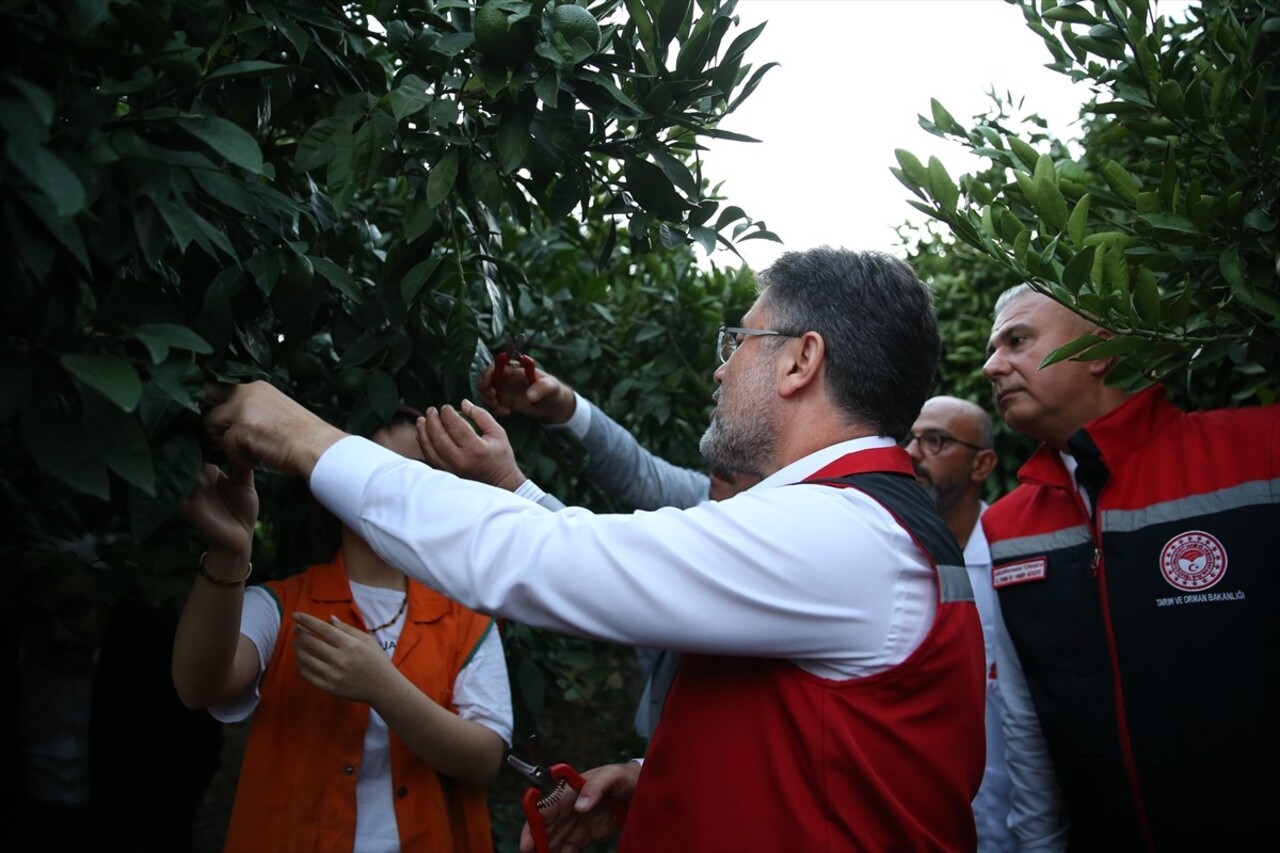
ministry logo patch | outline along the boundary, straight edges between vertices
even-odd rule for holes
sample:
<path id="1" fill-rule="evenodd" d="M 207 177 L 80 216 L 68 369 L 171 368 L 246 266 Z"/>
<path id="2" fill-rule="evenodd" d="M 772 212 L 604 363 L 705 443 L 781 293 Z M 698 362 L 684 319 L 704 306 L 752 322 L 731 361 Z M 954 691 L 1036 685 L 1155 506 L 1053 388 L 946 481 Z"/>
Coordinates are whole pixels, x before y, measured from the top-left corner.
<path id="1" fill-rule="evenodd" d="M 1163 577 L 1175 588 L 1186 591 L 1203 591 L 1217 584 L 1225 574 L 1228 564 L 1227 554 L 1220 541 L 1210 534 L 1202 531 L 1188 531 L 1174 537 L 1163 547 L 1160 557 L 1160 566 Z"/>

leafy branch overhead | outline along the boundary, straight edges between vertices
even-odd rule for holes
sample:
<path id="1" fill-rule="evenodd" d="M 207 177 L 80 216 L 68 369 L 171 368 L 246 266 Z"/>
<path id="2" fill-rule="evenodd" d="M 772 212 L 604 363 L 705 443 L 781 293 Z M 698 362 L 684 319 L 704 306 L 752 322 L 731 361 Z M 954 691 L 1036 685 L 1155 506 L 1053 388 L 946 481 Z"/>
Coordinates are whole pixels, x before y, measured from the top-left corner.
<path id="1" fill-rule="evenodd" d="M 739 138 L 719 122 L 756 88 L 773 63 L 754 68 L 745 57 L 761 28 L 735 33 L 734 0 L 602 0 L 577 4 L 512 0 L 350 3 L 129 0 L 66 3 L 37 0 L 0 11 L 8 71 L 0 85 L 0 209 L 7 241 L 0 425 L 6 436 L 6 479 L 39 484 L 42 501 L 7 495 L 20 528 L 46 532 L 80 513 L 84 495 L 118 506 L 135 542 L 154 532 L 193 483 L 202 458 L 197 418 L 204 381 L 266 377 L 349 430 L 365 432 L 404 400 L 455 399 L 468 393 L 477 353 L 501 339 L 516 310 L 513 294 L 548 289 L 543 270 L 524 265 L 509 245 L 512 231 L 552 228 L 604 269 L 613 259 L 776 237 L 738 207 L 723 205 L 701 173 L 702 138 Z"/>
<path id="2" fill-rule="evenodd" d="M 1026 281 L 1114 333 L 1106 340 L 1082 339 L 1057 351 L 1048 360 L 1118 358 L 1109 381 L 1131 387 L 1159 378 L 1199 377 L 1199 385 L 1216 390 L 1216 403 L 1275 400 L 1280 369 L 1280 156 L 1280 4 L 1272 0 L 1243 4 L 1208 2 L 1187 8 L 1185 19 L 1170 19 L 1148 0 L 1021 1 L 1019 5 L 1029 28 L 1041 37 L 1054 60 L 1048 65 L 1094 93 L 1082 112 L 1083 138 L 1070 147 L 1051 137 L 1034 115 L 1015 133 L 1004 107 L 965 126 L 936 101 L 920 124 L 933 133 L 959 144 L 990 163 L 986 170 L 953 179 L 935 157 L 927 163 L 900 149 L 894 174 L 916 197 L 910 203 L 946 225 L 954 236 L 1018 281 Z"/>

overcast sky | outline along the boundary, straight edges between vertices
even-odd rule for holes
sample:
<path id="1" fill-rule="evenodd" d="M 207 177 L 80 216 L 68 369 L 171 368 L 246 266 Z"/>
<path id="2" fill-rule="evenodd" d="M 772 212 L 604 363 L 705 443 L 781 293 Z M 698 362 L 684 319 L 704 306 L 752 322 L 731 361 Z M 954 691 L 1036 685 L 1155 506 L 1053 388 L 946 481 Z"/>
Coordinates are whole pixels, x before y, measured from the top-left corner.
<path id="1" fill-rule="evenodd" d="M 1046 118 L 1057 136 L 1074 139 L 1079 105 L 1089 96 L 1087 88 L 1043 67 L 1051 58 L 1041 39 L 1025 27 L 1020 10 L 1000 0 L 741 0 L 737 10 L 742 22 L 726 39 L 764 20 L 768 25 L 746 55 L 757 66 L 769 61 L 779 62 L 747 101 L 721 123 L 723 128 L 761 139 L 759 144 L 711 141 L 703 168 L 713 181 L 723 181 L 726 198 L 766 224 L 786 242 L 784 247 L 765 241 L 748 241 L 739 248 L 748 262 L 758 270 L 787 248 L 801 249 L 821 244 L 893 251 L 898 243 L 892 228 L 909 218 L 924 218 L 905 203 L 910 193 L 890 174 L 895 148 L 906 148 L 926 162 L 931 153 L 943 160 L 953 178 L 979 165 L 959 147 L 930 135 L 917 125 L 917 115 L 930 113 L 930 98 L 936 98 L 963 124 L 991 103 L 985 92 L 992 87 L 1026 99 L 1025 108 Z M 727 266 L 737 262 L 731 254 L 718 250 L 713 260 Z"/>

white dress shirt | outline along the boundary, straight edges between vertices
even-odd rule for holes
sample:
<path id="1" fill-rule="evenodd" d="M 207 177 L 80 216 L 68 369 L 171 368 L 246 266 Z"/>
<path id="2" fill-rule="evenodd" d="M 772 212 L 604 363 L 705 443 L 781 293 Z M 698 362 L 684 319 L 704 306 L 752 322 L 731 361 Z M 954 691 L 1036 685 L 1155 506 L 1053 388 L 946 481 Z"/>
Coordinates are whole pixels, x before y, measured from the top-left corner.
<path id="1" fill-rule="evenodd" d="M 511 493 L 439 472 L 359 438 L 347 437 L 330 447 L 311 474 L 312 493 L 391 564 L 473 609 L 549 630 L 625 644 L 707 653 L 789 658 L 809 671 L 831 679 L 863 676 L 886 670 L 909 656 L 930 629 L 937 606 L 937 580 L 930 564 L 884 507 L 858 490 L 797 483 L 849 452 L 893 446 L 891 438 L 873 437 L 842 442 L 800 459 L 732 499 L 681 510 L 667 509 L 623 515 L 598 515 L 576 508 L 554 513 Z"/>

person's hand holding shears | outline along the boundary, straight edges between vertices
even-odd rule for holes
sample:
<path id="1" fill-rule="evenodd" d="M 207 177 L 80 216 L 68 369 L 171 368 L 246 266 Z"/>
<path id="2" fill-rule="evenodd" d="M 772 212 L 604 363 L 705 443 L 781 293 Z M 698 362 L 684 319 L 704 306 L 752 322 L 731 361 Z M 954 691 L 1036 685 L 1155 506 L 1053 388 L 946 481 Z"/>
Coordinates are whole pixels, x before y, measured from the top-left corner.
<path id="1" fill-rule="evenodd" d="M 595 841 L 615 835 L 625 821 L 627 805 L 640 770 L 637 764 L 602 766 L 580 775 L 567 764 L 557 764 L 547 767 L 522 761 L 513 754 L 508 754 L 506 763 L 532 783 L 521 801 L 527 821 L 521 832 L 520 853 L 548 853 L 552 851 L 576 851 Z"/>
<path id="2" fill-rule="evenodd" d="M 576 407 L 576 399 L 571 389 L 553 376 L 538 370 L 533 359 L 524 353 L 508 333 L 506 347 L 496 352 L 493 364 L 482 372 L 478 384 L 480 402 L 496 415 L 504 417 L 516 413 L 532 417 L 544 423 L 557 424 L 563 423 L 571 417 Z"/>

